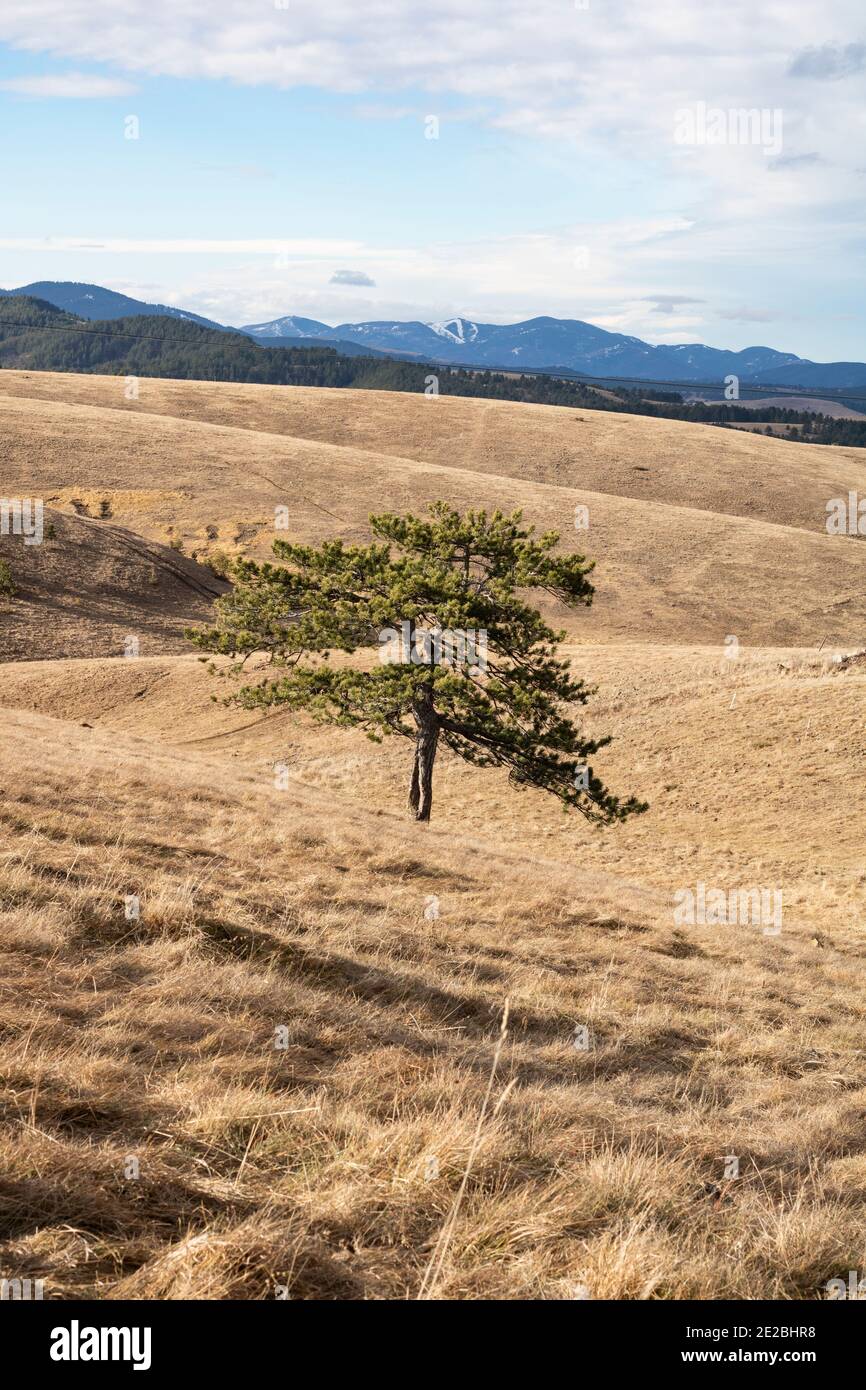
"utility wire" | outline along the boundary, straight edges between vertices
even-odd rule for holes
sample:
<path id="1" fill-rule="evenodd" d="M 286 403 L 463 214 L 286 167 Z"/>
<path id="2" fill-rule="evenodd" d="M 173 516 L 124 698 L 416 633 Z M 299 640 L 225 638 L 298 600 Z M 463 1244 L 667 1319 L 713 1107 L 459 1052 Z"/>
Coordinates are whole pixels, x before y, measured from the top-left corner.
<path id="1" fill-rule="evenodd" d="M 68 324 L 29 324 L 0 318 L 0 327 L 5 326 L 24 328 L 33 331 L 65 331 L 88 334 L 108 338 L 119 338 L 168 342 L 172 340 L 170 336 L 164 335 L 115 332 L 97 329 L 90 329 Z M 243 338 L 245 346 L 261 346 L 251 338 L 239 331 L 208 329 L 209 332 L 224 332 L 229 336 Z M 174 323 L 191 323 L 196 327 L 204 330 L 205 326 L 186 319 L 166 315 L 162 316 Z M 175 341 L 193 341 L 180 338 Z"/>

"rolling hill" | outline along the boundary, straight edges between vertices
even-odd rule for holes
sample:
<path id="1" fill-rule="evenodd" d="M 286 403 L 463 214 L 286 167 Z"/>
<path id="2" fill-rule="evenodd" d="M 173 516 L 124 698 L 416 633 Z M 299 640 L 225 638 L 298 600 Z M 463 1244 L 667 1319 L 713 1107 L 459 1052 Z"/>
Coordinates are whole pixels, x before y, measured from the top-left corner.
<path id="1" fill-rule="evenodd" d="M 798 398 L 787 394 L 782 406 L 748 410 L 746 402 L 683 400 L 681 394 L 638 384 L 603 389 L 571 374 L 479 371 L 473 368 L 444 366 L 398 359 L 351 344 L 304 339 L 287 348 L 282 338 L 252 338 L 165 316 L 136 315 L 110 320 L 86 320 L 34 297 L 8 297 L 0 302 L 0 369 L 112 374 L 134 378 L 222 381 L 244 383 L 396 391 L 571 407 L 577 409 L 613 411 L 783 435 L 794 442 L 866 447 L 866 422 L 834 400 L 828 414 L 797 410 Z"/>
<path id="2" fill-rule="evenodd" d="M 22 593 L 0 603 L 0 724 L 6 745 L 27 757 L 28 776 L 12 778 L 0 819 L 1 1020 L 6 1042 L 0 1256 L 5 1273 L 45 1279 L 47 1297 L 309 1299 L 825 1298 L 827 1280 L 862 1267 L 866 1167 L 862 896 L 864 557 L 859 540 L 825 533 L 825 501 L 866 485 L 861 451 L 795 444 L 672 421 L 453 397 L 147 379 L 131 401 L 117 377 L 3 371 L 0 380 L 6 494 L 44 497 L 56 534 L 24 558 L 19 538 L 0 541 Z M 586 712 L 589 729 L 614 735 L 597 768 L 613 789 L 646 796 L 647 815 L 601 834 L 499 776 L 443 757 L 429 829 L 405 823 L 406 750 L 276 710 L 263 715 L 213 700 L 228 690 L 183 642 L 182 628 L 206 617 L 219 584 L 205 562 L 218 551 L 268 553 L 278 506 L 294 539 L 365 538 L 368 512 L 422 507 L 438 496 L 465 507 L 522 507 L 528 519 L 596 559 L 594 607 L 562 618 L 573 669 L 599 686 Z M 674 895 L 698 884 L 782 892 L 783 929 L 678 923 Z M 432 1287 L 424 1275 L 452 1214 L 451 1235 Z M 143 634 L 138 658 L 113 654 L 128 633 Z M 589 506 L 589 530 L 574 530 L 575 506 Z"/>
<path id="3" fill-rule="evenodd" d="M 826 502 L 854 488 L 866 493 L 866 465 L 859 450 L 815 448 L 676 422 L 457 398 L 422 398 L 406 394 L 143 381 L 138 401 L 126 401 L 121 379 L 5 372 L 3 378 L 8 487 L 23 489 L 35 470 L 53 505 L 81 497 L 96 509 L 107 500 L 118 523 L 164 545 L 174 538 L 202 557 L 214 550 L 270 552 L 277 507 L 287 507 L 293 534 L 314 542 L 334 532 L 354 541 L 366 535 L 366 517 L 373 510 L 415 508 L 442 494 L 463 505 L 523 507 L 528 518 L 545 529 L 556 529 L 597 561 L 598 596 L 590 618 L 559 615 L 570 629 L 590 640 L 643 640 L 649 620 L 656 641 L 722 643 L 728 633 L 749 644 L 804 645 L 858 640 L 866 614 L 861 539 L 826 535 Z M 575 532 L 575 507 L 589 507 L 589 532 Z"/>

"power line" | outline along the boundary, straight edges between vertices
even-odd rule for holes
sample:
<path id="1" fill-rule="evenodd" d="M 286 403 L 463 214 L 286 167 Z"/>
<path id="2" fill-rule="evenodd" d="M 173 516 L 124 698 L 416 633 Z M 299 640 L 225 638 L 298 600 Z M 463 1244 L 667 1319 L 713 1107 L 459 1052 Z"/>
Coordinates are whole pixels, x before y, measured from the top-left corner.
<path id="1" fill-rule="evenodd" d="M 700 382 L 628 377 L 592 377 L 580 374 L 564 375 L 554 369 L 522 368 L 519 375 L 549 377 L 579 385 L 593 386 L 610 384 L 642 389 L 669 387 L 692 391 L 722 391 L 724 386 L 718 382 Z M 791 393 L 795 398 L 810 395 L 839 404 L 862 404 L 866 399 L 866 392 L 861 396 L 837 395 L 833 388 L 807 387 L 785 384 L 767 383 L 755 385 L 740 385 L 737 390 L 754 393 L 760 396 Z M 100 337 L 171 343 L 171 335 L 145 334 L 92 329 L 66 324 L 31 324 L 0 318 L 0 325 L 38 331 L 65 331 Z M 500 367 L 472 364 L 427 362 L 404 358 L 395 358 L 410 365 L 435 367 L 441 370 L 516 374 L 513 366 Z M 205 329 L 204 325 L 193 324 L 209 333 L 225 333 L 227 337 L 226 347 L 251 347 L 266 351 L 271 350 L 239 330 L 223 329 Z M 294 345 L 289 350 L 316 345 L 319 339 L 289 340 Z M 165 315 L 173 323 L 192 321 Z M 707 404 L 726 404 L 736 406 L 738 402 L 726 400 Z M 176 342 L 195 342 L 194 338 L 179 337 Z M 327 351 L 337 351 L 324 340 L 323 345 Z"/>
<path id="2" fill-rule="evenodd" d="M 118 338 L 167 342 L 172 340 L 170 336 L 164 335 L 117 332 L 86 328 L 67 324 L 29 324 L 0 318 L 0 327 L 5 326 L 24 328 L 34 331 L 65 331 L 109 338 Z M 236 337 L 245 339 L 243 345 L 250 346 L 261 346 L 252 339 L 236 330 Z M 181 319 L 176 319 L 172 316 L 159 316 L 164 317 L 173 323 L 192 321 Z M 228 335 L 232 335 L 231 329 L 212 330 L 208 329 L 207 332 L 224 332 Z M 180 338 L 176 341 L 193 341 L 193 339 Z M 204 329 L 205 325 L 193 325 Z M 243 344 L 232 342 L 232 346 Z"/>

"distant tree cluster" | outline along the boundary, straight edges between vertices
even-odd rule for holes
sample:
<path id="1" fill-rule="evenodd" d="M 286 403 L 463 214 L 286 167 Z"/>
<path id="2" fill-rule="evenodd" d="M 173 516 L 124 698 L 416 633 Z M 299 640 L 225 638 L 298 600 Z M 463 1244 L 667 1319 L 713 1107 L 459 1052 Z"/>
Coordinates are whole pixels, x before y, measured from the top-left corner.
<path id="1" fill-rule="evenodd" d="M 820 413 L 813 413 L 775 406 L 750 409 L 746 406 L 735 406 L 727 403 L 699 402 L 687 402 L 669 417 L 722 425 L 738 423 L 759 424 L 765 427 L 765 433 L 777 433 L 766 427 L 780 424 L 788 427 L 787 437 L 802 442 L 829 444 L 845 444 L 860 447 L 866 446 L 866 420 L 840 419 Z"/>

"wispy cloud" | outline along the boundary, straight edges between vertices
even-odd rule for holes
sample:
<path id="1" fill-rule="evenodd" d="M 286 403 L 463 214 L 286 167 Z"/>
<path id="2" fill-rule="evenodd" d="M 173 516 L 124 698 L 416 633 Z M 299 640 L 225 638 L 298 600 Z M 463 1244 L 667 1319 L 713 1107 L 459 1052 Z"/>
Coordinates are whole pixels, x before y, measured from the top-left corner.
<path id="1" fill-rule="evenodd" d="M 98 250 L 115 253 L 165 254 L 176 255 L 227 254 L 262 255 L 277 257 L 320 257 L 351 253 L 361 248 L 357 241 L 330 239 L 200 239 L 196 238 L 126 239 L 109 239 L 98 242 L 74 237 L 0 238 L 0 249 L 10 251 L 64 251 Z"/>
<path id="2" fill-rule="evenodd" d="M 681 295 L 644 295 L 642 299 L 653 304 L 652 313 L 669 314 L 676 313 L 681 305 L 700 304 L 705 303 L 703 299 L 691 296 Z"/>
<path id="3" fill-rule="evenodd" d="M 52 99 L 96 99 L 113 98 L 130 94 L 138 89 L 135 84 L 124 79 L 74 72 L 25 76 L 0 81 L 0 89 L 31 98 Z"/>
<path id="4" fill-rule="evenodd" d="M 825 162 L 817 152 L 809 152 L 796 155 L 784 155 L 768 161 L 767 168 L 769 172 L 788 169 L 811 167 L 821 164 Z"/>
<path id="5" fill-rule="evenodd" d="M 710 0 L 653 0 L 609 0 L 583 10 L 565 0 L 478 0 L 467 10 L 465 0 L 380 0 L 374 7 L 359 7 L 354 0 L 293 0 L 286 9 L 262 2 L 251 22 L 239 22 L 237 0 L 208 0 L 207 5 L 157 5 L 148 0 L 104 0 L 71 6 L 63 0 L 5 0 L 0 11 L 0 39 L 31 52 L 48 52 L 72 62 L 111 64 L 121 77 L 38 79 L 44 92 L 108 95 L 116 81 L 147 75 L 357 94 L 355 110 L 376 118 L 439 115 L 443 142 L 451 124 L 467 118 L 528 139 L 576 143 L 584 160 L 653 160 L 654 177 L 685 175 L 708 199 L 736 201 L 740 220 L 752 220 L 784 198 L 791 223 L 806 200 L 816 217 L 827 204 L 846 200 L 845 168 L 857 146 L 850 133 L 864 129 L 855 84 L 836 80 L 860 71 L 866 66 L 866 45 L 854 35 L 816 47 L 814 0 L 785 0 L 783 27 L 776 6 L 755 7 L 754 0 L 726 0 L 724 23 L 716 24 Z M 804 140 L 825 162 L 808 189 L 776 179 L 767 188 L 765 155 L 751 146 L 676 148 L 674 113 L 700 102 L 714 108 L 784 111 L 785 140 Z M 820 19 L 837 36 L 858 23 L 857 0 L 825 0 Z"/>
<path id="6" fill-rule="evenodd" d="M 721 319 L 738 322 L 768 323 L 779 319 L 781 315 L 766 310 L 746 307 L 732 309 L 718 311 L 717 316 Z"/>

